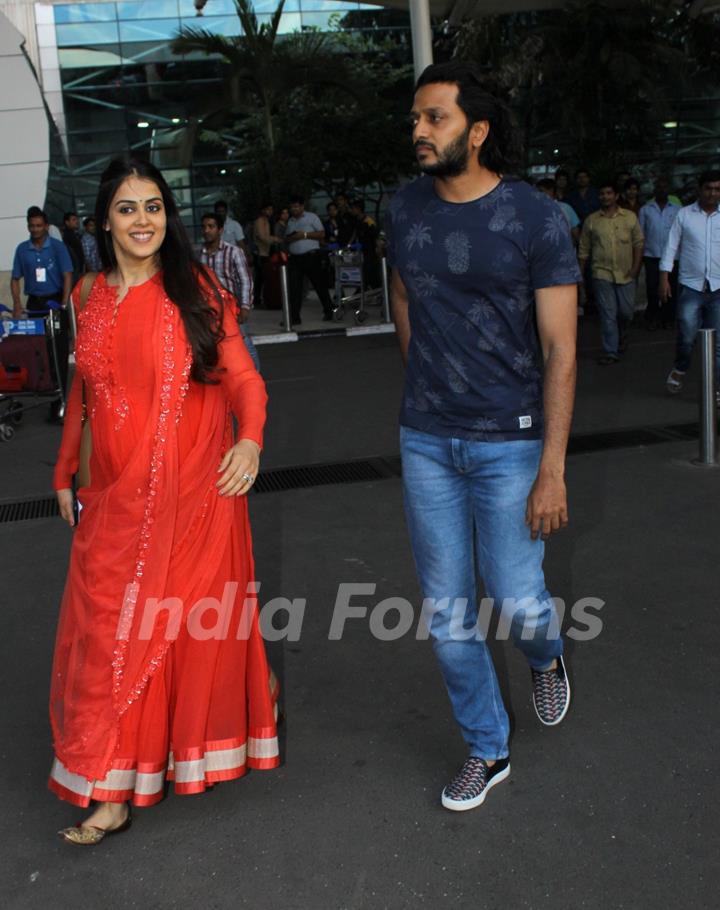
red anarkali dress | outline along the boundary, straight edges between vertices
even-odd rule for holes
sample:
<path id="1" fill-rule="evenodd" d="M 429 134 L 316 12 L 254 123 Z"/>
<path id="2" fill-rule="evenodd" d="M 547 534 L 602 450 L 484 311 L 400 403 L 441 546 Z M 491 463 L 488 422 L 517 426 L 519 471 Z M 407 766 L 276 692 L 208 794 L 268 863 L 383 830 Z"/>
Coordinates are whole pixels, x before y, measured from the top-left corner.
<path id="1" fill-rule="evenodd" d="M 83 513 L 75 531 L 54 656 L 50 709 L 55 753 L 49 784 L 54 793 L 82 807 L 94 800 L 150 805 L 162 799 L 166 779 L 174 780 L 176 793 L 198 793 L 209 783 L 240 777 L 249 768 L 274 768 L 279 762 L 275 722 L 278 684 L 269 669 L 259 630 L 247 498 L 221 496 L 217 493 L 218 465 L 232 443 L 231 408 L 239 421 L 238 437 L 262 442 L 266 400 L 264 383 L 254 368 L 239 331 L 233 301 L 225 294 L 224 339 L 219 345 L 219 385 L 200 384 L 190 379 L 191 354 L 180 313 L 165 294 L 160 273 L 116 301 L 116 290 L 100 275 L 78 320 L 77 363 L 54 480 L 55 489 L 69 488 L 78 464 L 84 387 L 92 436 L 91 483 L 78 491 Z M 73 305 L 79 310 L 79 286 L 73 294 Z"/>

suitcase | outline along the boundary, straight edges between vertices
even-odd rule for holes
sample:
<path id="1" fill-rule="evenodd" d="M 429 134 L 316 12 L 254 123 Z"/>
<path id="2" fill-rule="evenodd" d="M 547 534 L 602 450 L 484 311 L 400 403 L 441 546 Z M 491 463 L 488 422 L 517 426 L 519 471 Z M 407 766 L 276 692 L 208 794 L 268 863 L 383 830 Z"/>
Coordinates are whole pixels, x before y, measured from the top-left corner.
<path id="1" fill-rule="evenodd" d="M 281 264 L 287 264 L 287 255 L 283 253 L 273 253 L 265 266 L 263 281 L 263 305 L 265 309 L 277 310 L 282 309 L 281 268 Z"/>
<path id="2" fill-rule="evenodd" d="M 26 388 L 28 377 L 28 371 L 24 368 L 11 366 L 5 367 L 0 362 L 0 393 L 9 393 L 22 391 Z"/>
<path id="3" fill-rule="evenodd" d="M 51 371 L 48 354 L 48 342 L 46 336 L 16 335 L 11 335 L 0 341 L 0 363 L 7 370 L 12 367 L 27 370 L 25 389 L 37 392 L 50 392 L 55 390 L 56 384 Z"/>

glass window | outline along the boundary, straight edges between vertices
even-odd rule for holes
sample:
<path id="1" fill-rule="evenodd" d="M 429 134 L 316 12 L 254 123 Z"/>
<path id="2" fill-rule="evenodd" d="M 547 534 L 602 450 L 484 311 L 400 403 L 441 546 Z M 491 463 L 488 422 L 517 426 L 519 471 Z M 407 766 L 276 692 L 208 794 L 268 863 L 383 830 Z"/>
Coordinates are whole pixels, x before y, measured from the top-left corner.
<path id="1" fill-rule="evenodd" d="M 208 0 L 202 17 L 198 17 L 194 4 L 194 0 L 178 0 L 179 10 L 181 17 L 194 17 L 197 21 L 198 27 L 203 27 L 203 19 L 209 16 L 224 15 L 235 15 L 237 18 L 234 0 Z M 258 5 L 256 1 L 254 4 L 256 11 Z M 277 5 L 276 0 L 272 0 L 275 6 Z"/>
<path id="2" fill-rule="evenodd" d="M 241 34 L 241 28 L 239 20 L 236 16 L 206 16 L 201 19 L 193 18 L 194 19 L 182 18 L 181 23 L 182 27 L 198 28 L 199 27 L 208 31 L 215 35 L 220 35 L 228 37 L 233 37 Z"/>
<path id="3" fill-rule="evenodd" d="M 178 18 L 178 0 L 136 0 L 136 2 L 117 2 L 118 17 L 120 20 L 174 18 Z"/>
<path id="4" fill-rule="evenodd" d="M 128 142 L 127 132 L 123 130 L 102 132 L 97 131 L 72 134 L 68 136 L 70 147 L 70 162 L 71 168 L 79 170 L 81 168 L 88 171 L 98 158 L 108 159 L 123 152 L 127 148 Z M 97 166 L 98 170 L 103 170 L 107 160 L 101 160 Z"/>
<path id="5" fill-rule="evenodd" d="M 169 18 L 165 19 L 152 19 L 133 21 L 123 21 L 119 22 L 120 40 L 124 42 L 139 42 L 164 40 L 170 40 L 178 35 L 180 28 L 180 21 L 176 18 Z"/>
<path id="6" fill-rule="evenodd" d="M 317 28 L 323 31 L 330 31 L 334 29 L 340 18 L 337 11 L 319 12 L 304 12 L 302 14 L 302 27 L 306 28 L 310 27 Z"/>
<path id="7" fill-rule="evenodd" d="M 174 193 L 177 202 L 189 204 L 190 198 L 187 189 L 190 183 L 190 174 L 188 170 L 183 168 L 169 168 L 163 171 L 163 175 L 168 185 Z"/>
<path id="8" fill-rule="evenodd" d="M 254 0 L 253 6 L 256 14 L 271 14 L 277 9 L 277 0 Z M 287 0 L 284 7 L 284 13 L 298 12 L 300 8 L 300 0 Z"/>
<path id="9" fill-rule="evenodd" d="M 174 62 L 180 59 L 173 54 L 170 48 L 170 42 L 166 39 L 152 41 L 130 42 L 122 44 L 122 54 L 124 62 L 131 64 L 168 63 Z"/>
<path id="10" fill-rule="evenodd" d="M 93 54 L 80 49 L 66 49 L 61 52 L 61 75 L 63 91 L 69 91 L 80 87 L 83 91 L 98 92 L 107 91 L 113 81 L 119 77 L 121 71 L 119 67 L 120 59 L 118 54 L 116 58 L 116 65 L 99 66 L 88 59 L 87 67 L 93 66 L 93 72 L 88 73 L 85 67 L 73 68 L 64 64 L 62 58 L 63 54 L 74 55 Z M 101 53 L 112 59 L 106 47 Z"/>
<path id="11" fill-rule="evenodd" d="M 297 12 L 293 13 L 283 13 L 280 22 L 278 32 L 280 34 L 286 34 L 301 30 L 302 25 L 302 21 L 300 13 Z M 269 15 L 257 15 L 258 23 L 270 22 L 272 17 Z"/>
<path id="12" fill-rule="evenodd" d="M 85 81 L 87 73 L 79 72 L 80 70 L 95 69 L 118 66 L 123 62 L 120 53 L 119 43 L 103 45 L 102 50 L 78 47 L 59 48 L 59 61 L 63 83 L 81 78 Z M 66 70 L 72 71 L 66 76 Z"/>
<path id="13" fill-rule="evenodd" d="M 321 11 L 334 12 L 357 10 L 359 6 L 358 2 L 336 2 L 336 0 L 302 0 L 302 12 L 319 12 Z"/>
<path id="14" fill-rule="evenodd" d="M 83 22 L 94 22 L 116 20 L 116 14 L 115 3 L 77 3 L 70 5 L 54 5 L 56 24 L 61 24 Z"/>
<path id="15" fill-rule="evenodd" d="M 87 46 L 101 45 L 118 42 L 117 22 L 112 22 L 93 22 L 63 25 L 56 26 L 56 30 L 58 47 Z"/>

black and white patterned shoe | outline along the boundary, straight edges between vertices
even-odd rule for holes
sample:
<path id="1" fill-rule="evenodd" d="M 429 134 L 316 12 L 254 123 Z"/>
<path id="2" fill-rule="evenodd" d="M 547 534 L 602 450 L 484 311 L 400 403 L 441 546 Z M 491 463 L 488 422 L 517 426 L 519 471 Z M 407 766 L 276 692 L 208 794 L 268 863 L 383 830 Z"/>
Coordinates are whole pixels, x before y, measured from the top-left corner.
<path id="1" fill-rule="evenodd" d="M 509 776 L 510 772 L 509 758 L 498 759 L 490 768 L 484 759 L 470 756 L 464 763 L 461 769 L 448 786 L 444 788 L 441 799 L 443 807 L 455 811 L 465 811 L 481 805 L 485 798 L 489 789 Z"/>
<path id="2" fill-rule="evenodd" d="M 544 725 L 553 726 L 558 724 L 564 719 L 570 704 L 570 688 L 565 666 L 561 655 L 557 659 L 557 666 L 554 670 L 542 671 L 531 669 L 533 693 L 533 703 L 537 716 Z"/>

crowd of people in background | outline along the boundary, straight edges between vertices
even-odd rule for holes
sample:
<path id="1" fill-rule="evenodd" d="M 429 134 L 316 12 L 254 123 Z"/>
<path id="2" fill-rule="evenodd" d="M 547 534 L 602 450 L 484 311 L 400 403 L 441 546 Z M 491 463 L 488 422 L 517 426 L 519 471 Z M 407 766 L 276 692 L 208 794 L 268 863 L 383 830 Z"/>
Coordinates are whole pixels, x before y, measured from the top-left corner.
<path id="1" fill-rule="evenodd" d="M 618 172 L 613 179 L 594 182 L 588 169 L 578 167 L 573 176 L 562 167 L 553 174 L 530 183 L 556 201 L 566 221 L 576 249 L 583 276 L 579 297 L 579 314 L 599 314 L 603 352 L 597 363 L 606 367 L 620 361 L 628 346 L 631 323 L 641 323 L 649 332 L 677 327 L 677 355 L 665 386 L 672 395 L 680 391 L 698 328 L 703 324 L 720 330 L 720 280 L 717 273 L 720 254 L 720 173 L 711 170 L 700 177 L 696 197 L 683 199 L 672 193 L 668 176 L 656 176 L 651 192 L 643 193 L 644 184 L 630 172 Z M 337 304 L 333 295 L 335 283 L 329 252 L 351 246 L 362 251 L 364 288 L 381 287 L 382 231 L 365 209 L 364 200 L 339 192 L 327 203 L 324 218 L 307 209 L 303 197 L 295 196 L 279 209 L 268 200 L 243 227 L 222 198 L 201 216 L 201 243 L 198 248 L 203 263 L 215 271 L 221 284 L 237 299 L 240 326 L 247 346 L 259 370 L 259 358 L 248 327 L 251 308 L 281 309 L 282 303 L 280 266 L 287 263 L 291 324 L 300 326 L 304 290 L 310 285 L 318 296 L 325 321 L 331 320 Z M 84 273 L 102 270 L 96 238 L 97 225 L 93 216 L 84 217 L 81 230 L 77 212 L 65 212 L 61 231 L 49 223 L 46 214 L 35 205 L 27 211 L 30 240 L 19 246 L 13 269 L 13 310 L 16 318 L 22 313 L 19 278 L 24 277 L 28 314 L 54 303 L 65 306 L 70 290 Z M 720 358 L 718 354 L 718 381 L 720 389 Z"/>
<path id="2" fill-rule="evenodd" d="M 366 289 L 379 288 L 382 280 L 380 263 L 382 239 L 378 224 L 365 210 L 365 202 L 359 198 L 350 198 L 340 191 L 326 205 L 324 218 L 307 209 L 305 199 L 299 195 L 293 196 L 288 205 L 278 209 L 270 202 L 263 203 L 255 219 L 246 224 L 244 235 L 246 252 L 254 270 L 254 305 L 270 309 L 279 309 L 281 305 L 279 265 L 288 264 L 291 322 L 294 326 L 301 324 L 301 309 L 305 286 L 310 286 L 315 290 L 323 310 L 323 320 L 330 321 L 338 302 L 333 297 L 335 282 L 329 254 L 339 249 L 351 247 L 362 251 L 363 282 Z"/>
<path id="3" fill-rule="evenodd" d="M 681 390 L 698 330 L 703 326 L 720 331 L 720 171 L 707 171 L 699 177 L 697 192 L 683 200 L 671 192 L 670 178 L 661 174 L 654 180 L 652 192 L 644 199 L 640 180 L 627 171 L 593 186 L 590 173 L 582 167 L 575 172 L 573 187 L 567 170 L 559 169 L 554 176 L 538 180 L 536 187 L 558 201 L 575 242 L 583 275 L 580 299 L 582 313 L 598 310 L 600 321 L 603 352 L 597 363 L 605 367 L 619 362 L 629 343 L 629 329 L 640 309 L 640 321 L 647 331 L 676 328 L 676 357 L 666 381 L 667 392 L 675 394 Z M 716 346 L 716 381 L 720 389 L 720 344 Z M 644 300 L 638 301 L 638 281 L 644 276 Z"/>

